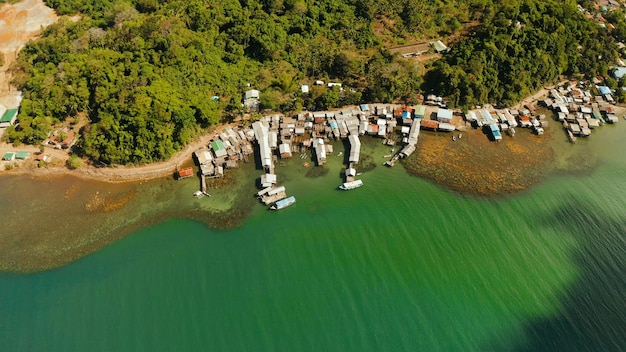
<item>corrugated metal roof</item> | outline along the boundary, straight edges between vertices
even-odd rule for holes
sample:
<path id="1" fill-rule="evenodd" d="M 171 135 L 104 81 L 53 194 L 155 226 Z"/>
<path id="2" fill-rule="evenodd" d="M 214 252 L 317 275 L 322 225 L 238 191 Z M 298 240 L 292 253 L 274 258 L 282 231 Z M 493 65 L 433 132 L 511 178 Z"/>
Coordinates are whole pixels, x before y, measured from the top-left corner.
<path id="1" fill-rule="evenodd" d="M 9 109 L 7 110 L 6 110 L 0 119 L 0 123 L 12 122 L 10 121 L 17 115 L 18 109 Z"/>
<path id="2" fill-rule="evenodd" d="M 442 108 L 438 109 L 437 116 L 438 120 L 440 118 L 451 119 L 453 115 L 453 114 L 452 110 L 446 109 L 440 109 Z"/>
<path id="3" fill-rule="evenodd" d="M 426 106 L 422 105 L 417 105 L 416 104 L 414 113 L 416 117 L 424 117 L 426 112 Z"/>
<path id="4" fill-rule="evenodd" d="M 422 120 L 421 123 L 421 127 L 433 129 L 435 129 L 439 127 L 439 122 L 435 120 Z"/>
<path id="5" fill-rule="evenodd" d="M 193 175 L 193 168 L 189 167 L 185 168 L 183 168 L 179 170 L 178 175 L 179 173 L 179 178 L 188 177 Z"/>
<path id="6" fill-rule="evenodd" d="M 220 140 L 215 140 L 211 142 L 211 147 L 212 145 L 213 150 L 218 151 L 222 149 L 225 149 L 225 147 L 222 141 Z"/>
<path id="7" fill-rule="evenodd" d="M 25 159 L 29 156 L 29 152 L 25 151 L 19 151 L 15 153 L 15 157 L 18 159 Z"/>
<path id="8" fill-rule="evenodd" d="M 605 95 L 612 94 L 612 92 L 610 88 L 606 86 L 598 86 L 597 88 L 600 93 L 600 94 Z M 6 116 L 6 113 L 5 114 Z"/>

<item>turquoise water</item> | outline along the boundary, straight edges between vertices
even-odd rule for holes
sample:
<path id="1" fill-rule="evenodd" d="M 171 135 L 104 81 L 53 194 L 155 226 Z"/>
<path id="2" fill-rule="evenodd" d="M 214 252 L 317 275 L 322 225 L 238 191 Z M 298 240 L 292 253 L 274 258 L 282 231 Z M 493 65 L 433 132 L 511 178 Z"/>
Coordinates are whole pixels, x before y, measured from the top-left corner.
<path id="1" fill-rule="evenodd" d="M 596 168 L 585 173 L 555 175 L 522 194 L 499 199 L 484 199 L 460 196 L 421 179 L 407 175 L 401 167 L 376 169 L 361 176 L 366 186 L 349 192 L 338 191 L 341 160 L 330 159 L 327 176 L 312 179 L 303 176 L 308 170 L 299 166 L 300 160 L 291 160 L 278 175 L 298 201 L 294 206 L 274 213 L 258 205 L 244 225 L 229 231 L 216 231 L 194 221 L 174 219 L 143 229 L 76 262 L 54 270 L 26 275 L 0 274 L 0 339 L 3 351 L 479 351 L 618 351 L 626 349 L 626 206 L 626 154 L 622 143 L 623 128 L 608 126 L 591 139 L 576 145 Z M 376 157 L 388 151 L 370 150 Z"/>

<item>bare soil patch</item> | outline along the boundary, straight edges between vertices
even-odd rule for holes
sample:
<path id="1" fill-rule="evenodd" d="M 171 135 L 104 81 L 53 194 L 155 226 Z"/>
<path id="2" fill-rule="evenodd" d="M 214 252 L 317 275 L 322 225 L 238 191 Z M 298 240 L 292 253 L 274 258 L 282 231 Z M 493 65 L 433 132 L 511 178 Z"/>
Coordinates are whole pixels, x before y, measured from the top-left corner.
<path id="1" fill-rule="evenodd" d="M 0 103 L 3 103 L 2 98 L 7 93 L 14 93 L 14 89 L 9 84 L 11 77 L 8 69 L 16 59 L 19 52 L 27 42 L 41 33 L 44 28 L 56 22 L 59 19 L 54 10 L 46 6 L 42 0 L 25 0 L 15 4 L 5 4 L 0 7 L 0 52 L 3 56 L 4 60 L 4 64 L 0 70 Z"/>

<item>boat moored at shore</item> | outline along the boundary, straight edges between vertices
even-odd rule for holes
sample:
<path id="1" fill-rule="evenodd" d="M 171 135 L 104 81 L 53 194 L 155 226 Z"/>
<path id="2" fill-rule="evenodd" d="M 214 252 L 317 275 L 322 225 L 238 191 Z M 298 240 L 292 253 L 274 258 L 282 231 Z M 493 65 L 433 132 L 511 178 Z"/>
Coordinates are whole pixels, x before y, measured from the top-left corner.
<path id="1" fill-rule="evenodd" d="M 344 190 L 350 190 L 361 187 L 363 184 L 362 180 L 354 180 L 356 181 L 346 182 L 339 186 L 339 189 Z"/>
<path id="2" fill-rule="evenodd" d="M 275 204 L 270 207 L 271 210 L 280 210 L 292 205 L 295 204 L 296 200 L 295 196 L 292 196 L 276 201 Z"/>

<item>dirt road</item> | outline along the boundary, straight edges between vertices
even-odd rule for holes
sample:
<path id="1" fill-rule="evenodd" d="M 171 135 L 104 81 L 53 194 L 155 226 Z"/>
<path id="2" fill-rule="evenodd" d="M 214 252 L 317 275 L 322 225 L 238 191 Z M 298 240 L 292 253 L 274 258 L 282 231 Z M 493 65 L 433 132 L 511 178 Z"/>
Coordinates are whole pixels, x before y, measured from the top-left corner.
<path id="1" fill-rule="evenodd" d="M 217 136 L 224 128 L 237 126 L 234 124 L 227 124 L 219 126 L 208 132 L 166 161 L 135 167 L 131 166 L 105 167 L 100 168 L 84 165 L 74 170 L 69 169 L 64 165 L 69 155 L 65 151 L 46 148 L 45 153 L 52 156 L 54 162 L 48 166 L 39 168 L 32 160 L 28 160 L 16 162 L 9 162 L 3 161 L 2 163 L 15 165 L 14 169 L 8 170 L 4 167 L 0 169 L 0 174 L 29 174 L 39 177 L 44 177 L 68 175 L 114 183 L 142 181 L 157 178 L 172 176 L 180 166 L 191 159 L 193 151 L 207 146 L 209 142 Z M 23 146 L 15 147 L 2 143 L 0 147 L 0 152 L 21 150 L 30 151 L 33 155 L 39 152 L 39 148 L 32 146 Z"/>

